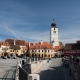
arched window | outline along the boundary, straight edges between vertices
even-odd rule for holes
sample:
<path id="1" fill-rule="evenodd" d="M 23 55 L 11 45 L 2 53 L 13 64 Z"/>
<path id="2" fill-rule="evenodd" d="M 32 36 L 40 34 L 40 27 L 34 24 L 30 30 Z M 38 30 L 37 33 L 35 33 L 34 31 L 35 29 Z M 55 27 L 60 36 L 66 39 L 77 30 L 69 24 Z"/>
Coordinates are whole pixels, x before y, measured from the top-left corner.
<path id="1" fill-rule="evenodd" d="M 40 53 L 40 50 L 39 51 Z"/>
<path id="2" fill-rule="evenodd" d="M 14 53 L 14 50 L 13 51 Z"/>

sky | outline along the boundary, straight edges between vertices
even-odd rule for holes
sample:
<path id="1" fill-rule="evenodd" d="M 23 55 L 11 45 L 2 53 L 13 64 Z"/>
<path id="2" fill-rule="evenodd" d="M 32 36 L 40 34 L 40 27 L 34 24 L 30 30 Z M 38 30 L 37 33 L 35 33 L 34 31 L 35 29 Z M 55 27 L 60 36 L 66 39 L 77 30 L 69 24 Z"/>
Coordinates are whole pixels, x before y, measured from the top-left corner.
<path id="1" fill-rule="evenodd" d="M 43 41 L 50 42 L 50 30 L 51 24 L 53 21 L 53 19 L 55 19 L 54 23 L 55 22 L 58 28 L 59 32 L 59 41 L 60 41 L 64 44 L 69 43 L 73 43 L 80 39 L 80 0 L 0 0 L 0 40 L 6 41 L 4 40 L 8 38 L 15 39 L 20 39 L 25 40 L 29 42 L 37 42 L 42 40 Z"/>

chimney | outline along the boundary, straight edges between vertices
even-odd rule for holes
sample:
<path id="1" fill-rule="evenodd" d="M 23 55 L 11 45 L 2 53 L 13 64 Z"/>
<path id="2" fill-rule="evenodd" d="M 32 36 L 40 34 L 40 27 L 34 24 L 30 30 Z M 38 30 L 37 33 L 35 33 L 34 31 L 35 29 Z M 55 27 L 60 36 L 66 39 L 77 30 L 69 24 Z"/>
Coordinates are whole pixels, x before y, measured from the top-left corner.
<path id="1" fill-rule="evenodd" d="M 35 47 L 35 42 L 33 40 L 33 44 Z"/>
<path id="2" fill-rule="evenodd" d="M 16 43 L 14 38 L 14 40 L 14 46 Z"/>
<path id="3" fill-rule="evenodd" d="M 41 44 L 43 44 L 43 41 L 41 39 Z"/>
<path id="4" fill-rule="evenodd" d="M 29 43 L 29 48 L 30 46 L 30 41 Z"/>

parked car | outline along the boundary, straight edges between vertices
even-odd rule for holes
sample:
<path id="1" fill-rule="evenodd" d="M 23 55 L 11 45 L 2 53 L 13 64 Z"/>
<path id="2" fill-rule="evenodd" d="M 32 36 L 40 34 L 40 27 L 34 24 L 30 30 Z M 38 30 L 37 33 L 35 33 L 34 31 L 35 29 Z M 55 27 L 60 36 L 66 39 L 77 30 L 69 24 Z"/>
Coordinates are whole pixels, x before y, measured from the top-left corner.
<path id="1" fill-rule="evenodd" d="M 11 59 L 11 56 L 7 56 L 7 58 Z"/>
<path id="2" fill-rule="evenodd" d="M 17 57 L 14 53 L 12 56 L 13 59 L 17 59 Z"/>
<path id="3" fill-rule="evenodd" d="M 3 59 L 7 59 L 7 56 L 3 56 Z"/>

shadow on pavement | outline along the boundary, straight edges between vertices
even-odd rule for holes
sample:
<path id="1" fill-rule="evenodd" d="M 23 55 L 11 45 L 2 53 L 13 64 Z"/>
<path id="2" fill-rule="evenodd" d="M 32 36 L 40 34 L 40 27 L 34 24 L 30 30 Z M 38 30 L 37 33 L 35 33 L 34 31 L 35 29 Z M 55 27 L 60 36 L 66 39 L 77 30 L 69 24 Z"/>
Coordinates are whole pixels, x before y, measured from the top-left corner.
<path id="1" fill-rule="evenodd" d="M 53 67 L 53 66 L 48 68 L 47 70 L 44 70 L 37 74 L 41 75 L 40 76 L 40 80 L 75 80 L 75 79 L 72 74 L 70 75 L 69 69 L 68 65 L 67 67 L 63 67 L 63 62 L 62 64 L 56 67 L 57 66 Z"/>
<path id="2" fill-rule="evenodd" d="M 6 70 L 4 75 L 1 79 L 0 77 L 0 80 L 14 80 L 15 76 L 15 66 L 12 66 L 12 68 L 8 70 Z"/>

